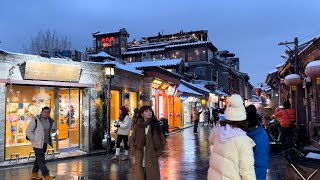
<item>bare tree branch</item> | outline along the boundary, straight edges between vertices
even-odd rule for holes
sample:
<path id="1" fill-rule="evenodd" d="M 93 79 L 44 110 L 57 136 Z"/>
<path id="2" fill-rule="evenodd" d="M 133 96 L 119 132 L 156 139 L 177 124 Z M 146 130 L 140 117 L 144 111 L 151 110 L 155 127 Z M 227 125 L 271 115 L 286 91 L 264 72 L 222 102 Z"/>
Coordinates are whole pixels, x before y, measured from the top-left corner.
<path id="1" fill-rule="evenodd" d="M 43 31 L 39 31 L 35 36 L 31 38 L 30 44 L 22 48 L 24 53 L 33 54 L 39 54 L 44 50 L 48 51 L 65 50 L 70 50 L 71 48 L 71 43 L 70 39 L 66 36 L 59 35 L 55 30 L 51 30 L 49 29 L 44 32 Z"/>

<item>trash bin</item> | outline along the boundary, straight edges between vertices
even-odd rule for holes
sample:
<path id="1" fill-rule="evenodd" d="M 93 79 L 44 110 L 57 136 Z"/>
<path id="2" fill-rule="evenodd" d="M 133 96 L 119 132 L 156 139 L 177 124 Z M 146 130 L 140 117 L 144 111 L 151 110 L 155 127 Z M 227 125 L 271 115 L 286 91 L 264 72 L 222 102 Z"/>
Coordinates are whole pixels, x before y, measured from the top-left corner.
<path id="1" fill-rule="evenodd" d="M 288 180 L 302 180 L 300 179 L 307 180 L 319 180 L 320 178 L 320 159 L 316 159 L 305 157 L 310 153 L 320 154 L 320 151 L 309 151 L 305 150 L 301 151 L 294 148 L 284 151 L 283 150 L 283 155 L 287 162 L 286 164 L 285 173 L 285 179 Z"/>

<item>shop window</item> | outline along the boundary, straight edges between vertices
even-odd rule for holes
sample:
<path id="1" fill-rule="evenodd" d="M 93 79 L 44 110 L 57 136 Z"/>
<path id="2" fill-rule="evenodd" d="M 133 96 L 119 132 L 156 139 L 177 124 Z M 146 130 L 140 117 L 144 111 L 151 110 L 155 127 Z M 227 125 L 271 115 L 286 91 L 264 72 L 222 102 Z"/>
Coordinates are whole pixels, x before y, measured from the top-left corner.
<path id="1" fill-rule="evenodd" d="M 9 159 L 12 153 L 20 153 L 20 157 L 28 156 L 30 151 L 33 151 L 30 141 L 26 140 L 26 130 L 31 120 L 35 118 L 36 115 L 40 114 L 42 108 L 46 106 L 51 107 L 49 108 L 54 109 L 54 89 L 47 87 L 23 86 L 12 85 L 7 87 L 6 117 L 5 148 L 5 158 Z M 51 110 L 51 117 L 53 117 L 54 110 Z"/>

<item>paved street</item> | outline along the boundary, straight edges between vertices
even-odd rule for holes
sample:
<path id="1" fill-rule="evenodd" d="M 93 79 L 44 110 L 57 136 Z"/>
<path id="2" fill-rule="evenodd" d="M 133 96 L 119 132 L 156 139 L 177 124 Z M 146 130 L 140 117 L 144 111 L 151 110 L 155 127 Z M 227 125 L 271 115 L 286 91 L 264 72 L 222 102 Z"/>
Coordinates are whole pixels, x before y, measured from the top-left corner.
<path id="1" fill-rule="evenodd" d="M 162 179 L 206 179 L 210 155 L 207 138 L 209 134 L 209 128 L 200 126 L 198 135 L 194 135 L 192 132 L 192 128 L 188 128 L 179 133 L 173 135 L 167 138 L 168 145 L 164 155 L 160 160 L 161 170 L 161 175 Z M 109 160 L 112 156 L 108 155 L 106 156 L 101 156 L 89 157 L 81 159 L 70 160 L 48 163 L 48 166 L 52 174 L 57 175 L 57 180 L 86 180 L 90 179 L 94 180 L 109 179 L 113 180 L 118 179 L 131 179 L 132 165 L 130 162 L 113 162 Z M 31 179 L 31 174 L 32 166 L 30 165 L 25 167 L 20 168 L 0 169 L 0 180 L 22 180 Z M 284 162 L 279 152 L 273 152 L 271 155 L 269 175 L 269 179 L 275 180 L 282 179 Z"/>

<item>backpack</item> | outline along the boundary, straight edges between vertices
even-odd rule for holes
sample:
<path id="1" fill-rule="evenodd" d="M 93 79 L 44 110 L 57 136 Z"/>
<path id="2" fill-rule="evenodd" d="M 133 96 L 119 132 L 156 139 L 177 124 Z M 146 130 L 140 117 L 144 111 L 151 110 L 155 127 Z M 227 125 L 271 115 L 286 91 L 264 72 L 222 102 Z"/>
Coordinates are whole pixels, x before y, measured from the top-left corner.
<path id="1" fill-rule="evenodd" d="M 34 130 L 35 131 L 37 127 L 37 119 L 35 119 L 35 124 L 36 122 Z M 29 140 L 30 140 L 27 135 L 26 134 L 26 139 Z"/>

